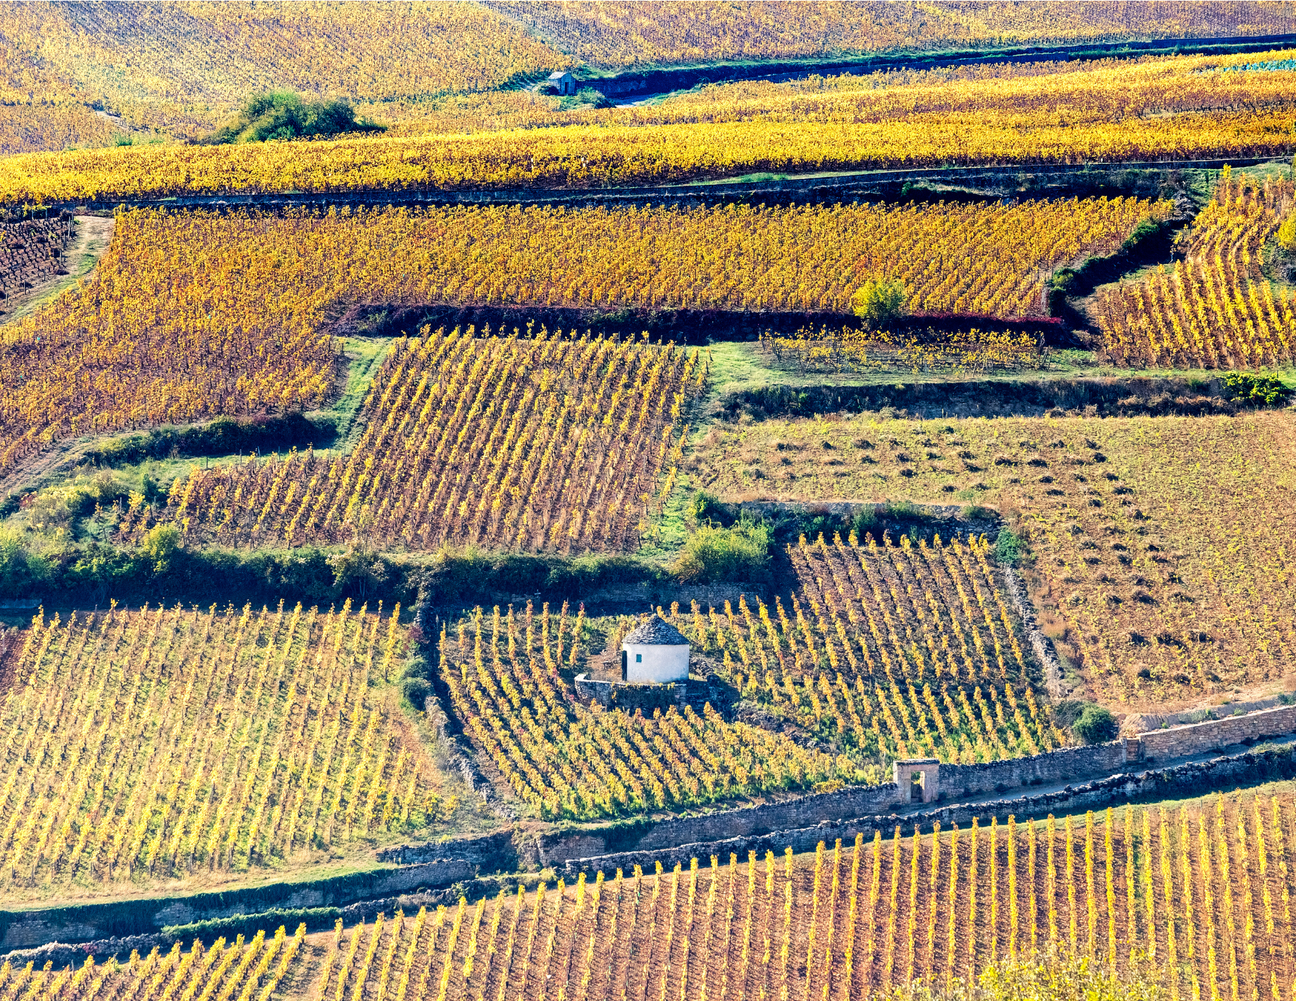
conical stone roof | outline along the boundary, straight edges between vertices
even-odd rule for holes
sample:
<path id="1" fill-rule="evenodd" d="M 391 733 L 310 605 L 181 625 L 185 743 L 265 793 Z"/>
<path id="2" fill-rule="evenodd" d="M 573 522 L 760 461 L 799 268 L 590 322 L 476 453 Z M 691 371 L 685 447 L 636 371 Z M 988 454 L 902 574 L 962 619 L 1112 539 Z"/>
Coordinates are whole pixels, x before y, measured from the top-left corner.
<path id="1" fill-rule="evenodd" d="M 622 643 L 640 645 L 664 645 L 669 646 L 688 645 L 689 641 L 684 635 L 657 615 L 653 615 L 626 636 Z"/>

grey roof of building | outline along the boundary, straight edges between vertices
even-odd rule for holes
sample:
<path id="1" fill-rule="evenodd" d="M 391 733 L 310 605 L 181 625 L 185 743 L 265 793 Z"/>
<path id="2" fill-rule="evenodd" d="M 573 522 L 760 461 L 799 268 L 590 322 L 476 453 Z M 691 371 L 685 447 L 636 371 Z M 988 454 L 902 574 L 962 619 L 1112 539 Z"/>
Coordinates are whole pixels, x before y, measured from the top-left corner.
<path id="1" fill-rule="evenodd" d="M 675 628 L 655 614 L 625 637 L 623 643 L 627 644 L 650 645 L 687 645 L 689 642 L 686 637 Z"/>

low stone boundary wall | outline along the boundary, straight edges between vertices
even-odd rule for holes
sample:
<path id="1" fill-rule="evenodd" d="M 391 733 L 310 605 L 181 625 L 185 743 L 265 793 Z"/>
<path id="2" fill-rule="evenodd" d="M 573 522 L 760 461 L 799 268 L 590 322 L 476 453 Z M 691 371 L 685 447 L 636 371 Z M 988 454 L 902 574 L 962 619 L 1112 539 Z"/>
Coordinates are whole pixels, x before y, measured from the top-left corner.
<path id="1" fill-rule="evenodd" d="M 592 679 L 583 673 L 574 678 L 574 686 L 578 698 L 586 702 L 595 701 L 606 708 L 614 707 L 630 712 L 637 709 L 647 713 L 659 708 L 664 711 L 673 706 L 683 705 L 688 691 L 688 684 L 640 684 Z"/>
<path id="2" fill-rule="evenodd" d="M 472 863 L 484 872 L 509 871 L 516 866 L 517 856 L 512 829 L 507 828 L 492 834 L 394 846 L 377 851 L 376 857 L 379 862 L 403 865 L 420 864 L 445 860 L 449 855 L 458 860 Z"/>
<path id="3" fill-rule="evenodd" d="M 1139 734 L 1141 757 L 1149 759 L 1165 759 L 1192 755 L 1231 744 L 1288 734 L 1296 730 L 1296 706 L 1281 706 L 1244 715 L 1177 726 Z"/>
<path id="4" fill-rule="evenodd" d="M 1124 768 L 1126 764 L 1126 745 L 1120 740 L 1101 744 L 1061 749 L 1029 757 L 969 765 L 942 764 L 939 775 L 939 798 L 944 801 L 1022 787 L 1063 783 L 1090 776 L 1111 774 Z"/>
<path id="5" fill-rule="evenodd" d="M 663 850 L 679 844 L 710 841 L 721 837 L 750 836 L 887 811 L 909 802 L 909 791 L 888 783 L 875 786 L 855 786 L 833 792 L 805 795 L 792 800 L 688 817 L 622 823 L 540 835 L 536 847 L 542 865 L 557 865 L 569 859 L 612 852 Z M 973 765 L 940 765 L 936 798 L 945 801 L 1030 785 L 1051 785 L 1114 772 L 1125 766 L 1125 745 L 1121 740 L 1105 744 L 1057 750 L 1027 758 Z"/>
<path id="6" fill-rule="evenodd" d="M 398 868 L 382 869 L 311 881 L 273 883 L 264 886 L 196 894 L 153 897 L 30 910 L 0 910 L 0 953 L 55 942 L 72 943 L 153 933 L 166 926 L 271 910 L 339 906 L 419 889 L 445 886 L 476 877 L 477 867 L 469 860 L 444 858 L 438 861 Z"/>
<path id="7" fill-rule="evenodd" d="M 540 835 L 535 846 L 541 865 L 558 865 L 570 859 L 613 852 L 662 850 L 678 844 L 707 841 L 739 835 L 754 835 L 785 828 L 800 827 L 851 816 L 860 816 L 895 807 L 901 795 L 894 782 L 876 786 L 858 786 L 832 792 L 806 795 L 786 802 L 766 804 L 693 816 L 651 821 L 639 821 Z"/>
<path id="8" fill-rule="evenodd" d="M 1249 752 L 1201 763 L 1193 763 L 1112 776 L 1065 788 L 1061 791 L 977 803 L 938 807 L 907 815 L 885 814 L 820 824 L 802 829 L 777 831 L 756 836 L 740 836 L 655 850 L 639 850 L 566 861 L 559 866 L 559 874 L 573 880 L 580 872 L 613 874 L 617 868 L 628 874 L 636 864 L 649 871 L 657 861 L 668 869 L 679 863 L 687 868 L 693 858 L 704 860 L 713 854 L 726 863 L 731 852 L 743 860 L 749 852 L 782 854 L 788 846 L 798 853 L 814 850 L 820 841 L 831 846 L 839 837 L 846 845 L 862 833 L 867 841 L 879 832 L 889 838 L 899 826 L 905 833 L 932 830 L 937 821 L 946 830 L 956 824 L 960 827 L 1014 816 L 1021 819 L 1096 810 L 1136 801 L 1196 796 L 1237 785 L 1240 781 L 1257 782 L 1296 778 L 1296 749 L 1289 747 L 1265 751 Z"/>

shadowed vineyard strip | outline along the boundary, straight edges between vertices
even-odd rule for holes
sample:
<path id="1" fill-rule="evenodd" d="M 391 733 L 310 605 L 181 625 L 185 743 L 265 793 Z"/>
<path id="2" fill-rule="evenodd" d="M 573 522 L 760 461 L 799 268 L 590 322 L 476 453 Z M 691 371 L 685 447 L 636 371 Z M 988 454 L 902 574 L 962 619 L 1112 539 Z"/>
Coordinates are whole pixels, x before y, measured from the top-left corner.
<path id="1" fill-rule="evenodd" d="M 474 1001 L 539 998 L 780 998 L 847 1001 L 920 980 L 938 987 L 979 972 L 997 957 L 1016 958 L 1052 947 L 1118 968 L 1150 964 L 1164 972 L 1173 998 L 1288 998 L 1295 987 L 1292 908 L 1296 805 L 1286 794 L 1223 797 L 1202 806 L 1128 809 L 1028 824 L 1006 823 L 923 836 L 902 836 L 825 848 L 812 855 L 702 861 L 670 872 L 581 875 L 575 886 L 548 887 L 385 920 L 337 934 L 322 977 L 322 997 L 388 999 L 470 998 Z"/>

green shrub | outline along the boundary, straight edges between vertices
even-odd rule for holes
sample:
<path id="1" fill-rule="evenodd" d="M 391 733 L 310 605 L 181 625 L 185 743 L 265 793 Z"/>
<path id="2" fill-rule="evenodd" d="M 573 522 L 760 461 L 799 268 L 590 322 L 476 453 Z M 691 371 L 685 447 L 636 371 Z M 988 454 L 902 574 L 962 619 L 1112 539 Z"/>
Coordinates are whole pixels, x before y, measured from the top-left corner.
<path id="1" fill-rule="evenodd" d="M 26 508 L 28 522 L 33 529 L 45 533 L 56 533 L 61 530 L 70 531 L 75 520 L 94 513 L 96 506 L 111 507 L 115 501 L 128 499 L 129 491 L 126 485 L 116 479 L 111 472 L 103 471 L 90 476 L 76 476 L 67 482 L 41 490 Z"/>
<path id="2" fill-rule="evenodd" d="M 1124 242 L 1123 249 L 1131 249 L 1144 240 L 1159 234 L 1167 225 L 1149 217 L 1142 220 L 1138 223 L 1129 236 Z"/>
<path id="3" fill-rule="evenodd" d="M 209 939 L 221 936 L 230 937 L 241 933 L 249 937 L 261 930 L 271 931 L 283 925 L 291 934 L 299 923 L 306 923 L 309 929 L 317 929 L 331 926 L 342 913 L 338 907 L 319 907 L 295 909 L 276 909 L 256 914 L 242 914 L 179 925 L 164 926 L 161 931 L 163 935 L 176 941 L 188 941 L 196 938 Z"/>
<path id="4" fill-rule="evenodd" d="M 1005 527 L 1000 530 L 995 547 L 996 558 L 1001 563 L 1008 566 L 1016 566 L 1025 550 L 1024 542 L 1019 535 L 1009 528 Z"/>
<path id="5" fill-rule="evenodd" d="M 690 536 L 674 566 L 675 573 L 683 581 L 693 583 L 721 581 L 754 581 L 767 570 L 771 535 L 769 527 L 762 522 L 741 522 L 730 528 L 722 528 L 709 524 L 700 525 Z"/>
<path id="6" fill-rule="evenodd" d="M 425 701 L 432 690 L 430 682 L 426 678 L 414 677 L 404 678 L 400 683 L 400 690 L 403 697 L 416 709 L 421 711 Z"/>
<path id="7" fill-rule="evenodd" d="M 1108 710 L 1100 706 L 1088 705 L 1072 725 L 1073 732 L 1087 744 L 1095 744 L 1110 741 L 1116 738 L 1119 728 L 1115 716 Z"/>
<path id="8" fill-rule="evenodd" d="M 879 329 L 904 313 L 907 295 L 904 283 L 899 280 L 870 280 L 853 294 L 851 302 L 855 315 L 865 322 L 871 329 Z"/>
<path id="9" fill-rule="evenodd" d="M 1275 375 L 1255 374 L 1242 372 L 1226 373 L 1222 378 L 1229 399 L 1260 406 L 1276 407 L 1285 405 L 1292 397 L 1294 391 Z"/>
<path id="10" fill-rule="evenodd" d="M 0 598 L 29 597 L 32 589 L 49 578 L 51 570 L 49 561 L 28 549 L 17 532 L 0 528 Z"/>
<path id="11" fill-rule="evenodd" d="M 259 142 L 271 140 L 287 140 L 317 136 L 332 136 L 347 133 L 385 131 L 385 126 L 356 119 L 350 103 L 340 99 L 318 102 L 305 102 L 294 92 L 282 91 L 258 95 L 248 100 L 235 121 L 212 134 L 207 141 L 212 144 Z"/>

